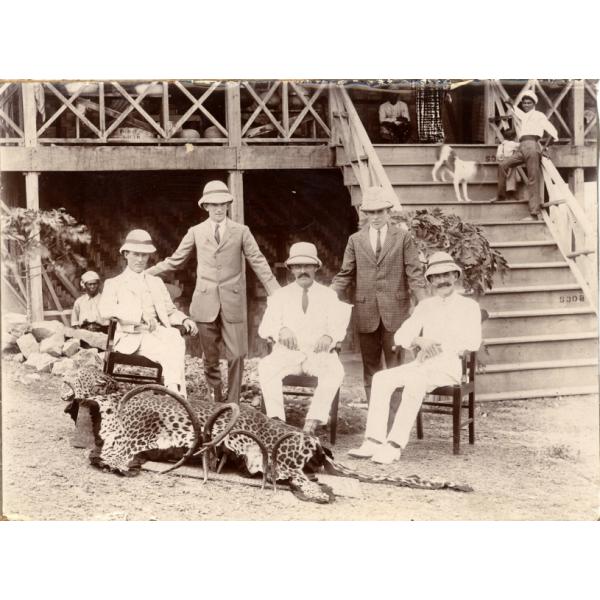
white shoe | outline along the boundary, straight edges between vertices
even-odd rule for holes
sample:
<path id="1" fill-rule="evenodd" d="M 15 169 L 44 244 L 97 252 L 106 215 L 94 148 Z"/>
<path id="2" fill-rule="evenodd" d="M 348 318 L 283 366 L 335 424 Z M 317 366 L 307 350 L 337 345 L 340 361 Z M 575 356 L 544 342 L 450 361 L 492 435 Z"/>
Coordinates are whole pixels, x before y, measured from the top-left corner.
<path id="1" fill-rule="evenodd" d="M 389 443 L 381 445 L 373 455 L 372 457 L 372 461 L 381 464 L 390 464 L 400 459 L 401 455 L 401 448 L 393 446 Z"/>
<path id="2" fill-rule="evenodd" d="M 352 449 L 348 451 L 347 455 L 359 458 L 371 458 L 378 449 L 382 446 L 380 443 L 369 440 L 365 440 L 359 448 Z"/>

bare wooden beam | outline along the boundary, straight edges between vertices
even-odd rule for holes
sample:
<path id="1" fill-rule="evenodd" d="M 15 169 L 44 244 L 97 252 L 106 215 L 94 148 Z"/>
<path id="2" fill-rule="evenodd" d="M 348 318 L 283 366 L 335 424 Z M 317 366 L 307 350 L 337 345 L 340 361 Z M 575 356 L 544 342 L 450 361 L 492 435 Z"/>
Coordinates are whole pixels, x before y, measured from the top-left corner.
<path id="1" fill-rule="evenodd" d="M 240 92 L 240 87 L 239 83 L 233 82 L 227 82 L 226 87 L 226 125 L 229 136 L 229 146 L 237 147 L 241 147 L 241 115 Z"/>
<path id="2" fill-rule="evenodd" d="M 585 89 L 583 80 L 577 80 L 573 82 L 572 97 L 573 130 L 573 144 L 576 146 L 583 146 L 585 141 L 584 124 L 584 101 Z"/>
<path id="3" fill-rule="evenodd" d="M 32 317 L 34 321 L 43 320 L 44 316 L 43 311 L 42 272 L 41 258 L 39 255 L 32 258 L 29 263 L 30 283 L 32 306 Z M 25 172 L 26 196 L 26 205 L 28 209 L 39 210 L 39 172 Z"/>
<path id="4" fill-rule="evenodd" d="M 243 175 L 241 171 L 234 170 L 236 171 L 229 171 L 228 176 L 228 186 L 231 194 L 233 195 L 234 199 L 231 212 L 231 219 L 240 223 L 244 223 L 244 211 L 243 188 Z"/>
<path id="5" fill-rule="evenodd" d="M 35 84 L 29 83 L 23 83 L 22 88 L 24 111 L 24 144 L 28 147 L 35 147 L 37 144 L 37 110 L 35 98 L 34 87 Z"/>

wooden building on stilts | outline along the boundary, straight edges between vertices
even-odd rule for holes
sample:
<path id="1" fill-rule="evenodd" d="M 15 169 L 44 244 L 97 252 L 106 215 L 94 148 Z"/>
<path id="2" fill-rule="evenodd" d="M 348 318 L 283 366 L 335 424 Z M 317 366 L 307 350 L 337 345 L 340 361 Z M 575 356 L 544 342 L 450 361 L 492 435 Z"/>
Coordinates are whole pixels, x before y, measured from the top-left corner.
<path id="1" fill-rule="evenodd" d="M 492 243 L 505 255 L 511 268 L 480 301 L 491 315 L 484 328 L 488 356 L 486 372 L 479 376 L 478 398 L 508 399 L 595 392 L 597 381 L 597 139 L 596 82 L 585 80 L 535 80 L 342 82 L 306 81 L 133 81 L 0 83 L 0 159 L 2 207 L 63 208 L 92 231 L 87 267 L 108 278 L 122 269 L 118 248 L 128 229 L 148 229 L 157 246 L 159 259 L 171 254 L 188 228 L 207 216 L 196 206 L 204 184 L 211 179 L 225 180 L 235 198 L 230 218 L 248 224 L 281 283 L 286 281 L 285 259 L 290 245 L 299 240 L 315 242 L 324 265 L 318 277 L 327 284 L 340 266 L 347 238 L 356 230 L 362 189 L 373 184 L 393 189 L 403 210 L 440 207 L 482 226 Z M 533 89 L 539 97 L 538 106 L 558 129 L 560 138 L 544 161 L 544 221 L 520 222 L 528 209 L 519 192 L 508 202 L 489 204 L 496 191 L 496 145 L 502 140 L 510 110 L 506 102 L 526 89 Z M 52 273 L 38 268 L 32 281 L 34 318 L 67 318 L 84 268 L 75 265 L 69 273 Z M 483 179 L 470 185 L 471 203 L 457 203 L 451 182 L 433 182 L 431 172 L 441 141 L 455 146 L 460 156 L 483 163 Z M 408 105 L 410 122 L 402 144 L 381 137 L 378 114 L 381 103 L 398 96 Z M 264 352 L 255 332 L 264 309 L 265 293 L 249 269 L 247 277 L 250 354 Z M 182 291 L 177 301 L 187 311 L 195 280 L 195 266 L 191 264 L 167 279 Z M 19 283 L 3 271 L 3 310 L 20 307 Z M 344 351 L 357 351 L 356 341 L 350 331 Z"/>

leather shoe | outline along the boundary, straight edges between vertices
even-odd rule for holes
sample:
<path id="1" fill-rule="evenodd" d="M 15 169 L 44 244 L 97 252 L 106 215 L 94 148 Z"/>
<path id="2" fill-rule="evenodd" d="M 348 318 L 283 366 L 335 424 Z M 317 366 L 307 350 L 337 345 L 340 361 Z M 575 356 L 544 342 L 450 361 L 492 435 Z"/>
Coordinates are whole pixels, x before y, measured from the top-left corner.
<path id="1" fill-rule="evenodd" d="M 374 454 L 382 445 L 379 443 L 369 440 L 365 440 L 359 448 L 349 450 L 347 454 L 350 456 L 358 458 L 371 458 Z"/>

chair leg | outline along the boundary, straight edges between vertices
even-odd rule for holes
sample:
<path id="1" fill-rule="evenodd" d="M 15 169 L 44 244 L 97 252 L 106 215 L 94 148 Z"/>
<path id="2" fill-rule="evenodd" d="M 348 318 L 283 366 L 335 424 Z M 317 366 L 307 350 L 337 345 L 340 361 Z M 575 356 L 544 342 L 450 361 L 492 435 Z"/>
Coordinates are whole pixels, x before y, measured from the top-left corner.
<path id="1" fill-rule="evenodd" d="M 473 445 L 475 442 L 475 393 L 473 392 L 469 394 L 468 415 L 470 420 L 469 425 L 469 444 Z"/>
<path id="2" fill-rule="evenodd" d="M 453 408 L 452 412 L 453 424 L 453 452 L 455 455 L 460 453 L 460 443 L 461 427 L 460 429 L 462 399 L 460 389 L 456 389 L 453 394 Z"/>
<path id="3" fill-rule="evenodd" d="M 340 393 L 339 388 L 333 400 L 333 402 L 330 413 L 330 421 L 329 425 L 330 429 L 330 443 L 334 446 L 336 442 L 338 413 L 339 405 L 339 399 Z"/>
<path id="4" fill-rule="evenodd" d="M 421 441 L 424 437 L 423 429 L 422 414 L 421 410 L 419 410 L 417 417 L 417 438 Z"/>

